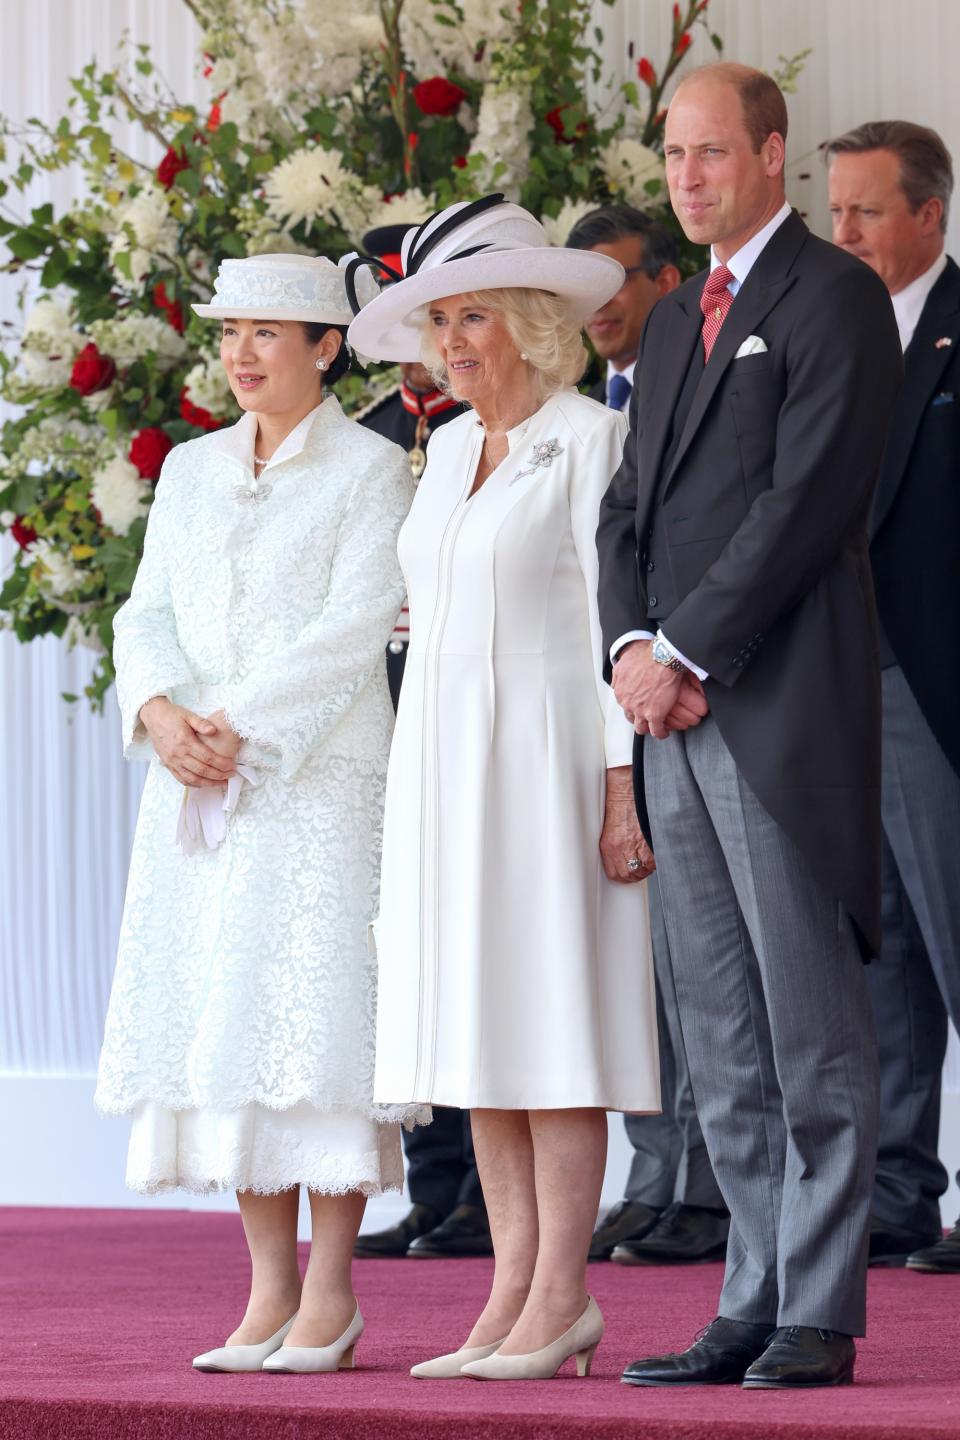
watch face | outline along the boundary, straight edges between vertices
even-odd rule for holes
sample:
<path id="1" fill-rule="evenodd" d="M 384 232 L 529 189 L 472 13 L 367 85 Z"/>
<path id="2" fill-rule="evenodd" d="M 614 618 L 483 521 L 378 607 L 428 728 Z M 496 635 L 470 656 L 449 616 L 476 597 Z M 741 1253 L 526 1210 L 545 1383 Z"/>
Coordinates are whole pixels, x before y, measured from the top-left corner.
<path id="1" fill-rule="evenodd" d="M 661 639 L 655 639 L 652 649 L 652 655 L 655 661 L 662 664 L 668 664 L 672 658 L 671 654 Z"/>

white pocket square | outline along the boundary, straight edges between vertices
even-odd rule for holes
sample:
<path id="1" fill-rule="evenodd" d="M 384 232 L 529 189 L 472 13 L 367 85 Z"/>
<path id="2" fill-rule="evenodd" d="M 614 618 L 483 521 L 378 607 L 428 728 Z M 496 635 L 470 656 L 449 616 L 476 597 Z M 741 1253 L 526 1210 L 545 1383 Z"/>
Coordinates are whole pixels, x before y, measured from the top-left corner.
<path id="1" fill-rule="evenodd" d="M 766 353 L 768 348 L 762 338 L 755 335 L 750 335 L 742 343 L 735 354 L 734 359 L 738 359 L 753 354 Z"/>

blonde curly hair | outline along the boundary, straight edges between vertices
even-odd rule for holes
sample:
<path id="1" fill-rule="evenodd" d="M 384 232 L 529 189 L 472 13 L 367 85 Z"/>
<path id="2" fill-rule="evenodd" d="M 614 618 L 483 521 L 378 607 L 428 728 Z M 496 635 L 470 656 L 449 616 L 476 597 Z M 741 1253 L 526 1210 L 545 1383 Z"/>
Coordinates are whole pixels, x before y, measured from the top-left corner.
<path id="1" fill-rule="evenodd" d="M 533 381 L 541 400 L 559 390 L 575 385 L 582 378 L 588 362 L 588 352 L 583 342 L 580 322 L 572 313 L 568 302 L 554 293 L 533 288 L 513 287 L 468 292 L 470 299 L 480 307 L 501 315 L 516 350 L 527 356 Z M 421 359 L 439 387 L 449 392 L 449 377 L 433 337 L 433 330 L 429 320 L 429 307 L 424 307 L 422 321 Z"/>

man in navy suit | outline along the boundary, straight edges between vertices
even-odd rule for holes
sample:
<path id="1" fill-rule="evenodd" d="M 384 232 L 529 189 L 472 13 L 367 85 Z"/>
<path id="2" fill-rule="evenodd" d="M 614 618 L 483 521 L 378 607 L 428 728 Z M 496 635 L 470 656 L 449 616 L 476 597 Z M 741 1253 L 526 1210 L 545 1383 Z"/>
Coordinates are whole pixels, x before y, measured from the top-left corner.
<path id="1" fill-rule="evenodd" d="M 881 627 L 882 705 L 883 932 L 881 958 L 866 972 L 877 1017 L 881 1067 L 880 1143 L 870 1248 L 872 1263 L 901 1264 L 924 1271 L 960 1273 L 960 1223 L 943 1239 L 938 1200 L 947 1187 L 947 1174 L 937 1155 L 942 1071 L 949 1018 L 960 1027 L 960 891 L 956 883 L 960 835 L 960 384 L 960 269 L 943 249 L 953 178 L 951 157 L 936 132 L 904 121 L 865 123 L 827 146 L 834 241 L 876 271 L 891 295 L 904 355 L 906 378 L 894 407 L 870 525 L 871 555 Z"/>

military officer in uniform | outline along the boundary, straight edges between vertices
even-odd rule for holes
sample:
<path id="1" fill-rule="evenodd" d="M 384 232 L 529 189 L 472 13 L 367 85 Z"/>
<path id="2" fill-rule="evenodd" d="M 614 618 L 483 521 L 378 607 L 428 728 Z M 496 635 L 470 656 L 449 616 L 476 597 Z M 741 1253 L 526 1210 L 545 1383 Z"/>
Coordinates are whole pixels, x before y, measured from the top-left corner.
<path id="1" fill-rule="evenodd" d="M 487 1217 L 473 1151 L 469 1114 L 456 1108 L 436 1108 L 432 1125 L 403 1132 L 409 1194 L 413 1203 L 408 1215 L 391 1229 L 358 1237 L 354 1253 L 361 1257 L 410 1256 L 430 1258 L 492 1254 Z M 428 438 L 438 426 L 462 413 L 462 405 L 437 388 L 428 370 L 419 363 L 400 364 L 401 384 L 354 416 L 363 425 L 400 445 L 408 453 L 415 482 L 424 471 Z M 408 225 L 374 228 L 363 237 L 364 250 L 384 263 L 383 275 L 402 274 L 399 251 Z M 409 616 L 404 604 L 388 646 L 387 671 L 394 707 L 398 704 L 409 635 Z"/>

